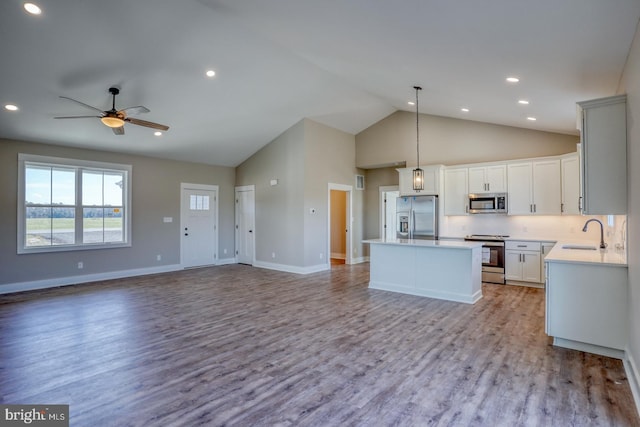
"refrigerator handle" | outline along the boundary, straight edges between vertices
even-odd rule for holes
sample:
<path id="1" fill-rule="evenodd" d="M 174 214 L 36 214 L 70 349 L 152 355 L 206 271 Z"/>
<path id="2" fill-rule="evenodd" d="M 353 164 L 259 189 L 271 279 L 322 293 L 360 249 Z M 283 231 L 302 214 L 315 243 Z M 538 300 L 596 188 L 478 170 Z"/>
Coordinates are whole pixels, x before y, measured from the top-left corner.
<path id="1" fill-rule="evenodd" d="M 412 209 L 411 211 L 409 227 L 409 234 L 408 238 L 411 239 L 415 238 L 414 237 L 415 229 L 414 230 L 415 224 L 415 211 Z"/>

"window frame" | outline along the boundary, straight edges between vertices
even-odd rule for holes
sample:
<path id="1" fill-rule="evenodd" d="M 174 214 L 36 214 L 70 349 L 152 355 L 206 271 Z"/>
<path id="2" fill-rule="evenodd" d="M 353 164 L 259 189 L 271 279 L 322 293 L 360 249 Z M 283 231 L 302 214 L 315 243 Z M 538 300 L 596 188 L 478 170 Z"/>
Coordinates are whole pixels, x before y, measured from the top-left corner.
<path id="1" fill-rule="evenodd" d="M 132 165 L 101 162 L 19 153 L 18 158 L 17 228 L 17 254 L 43 253 L 103 249 L 123 247 L 131 247 L 132 190 Z M 26 207 L 25 203 L 26 181 L 25 172 L 27 164 L 40 164 L 44 166 L 71 168 L 75 169 L 76 176 L 75 197 L 75 208 L 82 210 L 81 197 L 82 193 L 81 176 L 83 171 L 119 172 L 123 174 L 125 183 L 123 187 L 123 222 L 123 242 L 81 243 L 82 238 L 83 216 L 75 215 L 76 244 L 26 247 Z"/>

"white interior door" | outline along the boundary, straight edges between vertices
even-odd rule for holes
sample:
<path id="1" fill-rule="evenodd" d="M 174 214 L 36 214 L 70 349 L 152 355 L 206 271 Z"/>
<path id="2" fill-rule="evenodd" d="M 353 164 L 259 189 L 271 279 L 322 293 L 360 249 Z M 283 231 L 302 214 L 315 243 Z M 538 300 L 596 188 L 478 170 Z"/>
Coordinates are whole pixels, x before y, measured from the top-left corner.
<path id="1" fill-rule="evenodd" d="M 253 265 L 255 256 L 255 190 L 253 186 L 236 187 L 236 210 L 235 214 L 236 220 L 236 259 L 238 263 Z"/>
<path id="2" fill-rule="evenodd" d="M 192 184 L 182 184 L 181 195 L 181 263 L 184 268 L 195 267 L 215 264 L 217 257 L 217 219 L 218 211 L 217 196 L 218 190 L 217 186 L 207 186 Z"/>
<path id="3" fill-rule="evenodd" d="M 396 236 L 396 200 L 399 196 L 398 186 L 379 186 L 380 200 L 380 233 L 379 235 L 381 239 L 394 239 Z"/>

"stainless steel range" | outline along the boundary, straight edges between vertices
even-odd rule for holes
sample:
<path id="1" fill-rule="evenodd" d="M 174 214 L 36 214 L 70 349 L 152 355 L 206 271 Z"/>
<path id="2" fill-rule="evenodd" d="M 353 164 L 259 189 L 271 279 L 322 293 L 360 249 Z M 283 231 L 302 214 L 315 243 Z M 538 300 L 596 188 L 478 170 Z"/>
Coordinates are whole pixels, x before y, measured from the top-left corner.
<path id="1" fill-rule="evenodd" d="M 505 284 L 505 245 L 504 240 L 509 235 L 487 235 L 475 234 L 464 237 L 468 241 L 478 241 L 483 243 L 482 250 L 482 282 Z"/>

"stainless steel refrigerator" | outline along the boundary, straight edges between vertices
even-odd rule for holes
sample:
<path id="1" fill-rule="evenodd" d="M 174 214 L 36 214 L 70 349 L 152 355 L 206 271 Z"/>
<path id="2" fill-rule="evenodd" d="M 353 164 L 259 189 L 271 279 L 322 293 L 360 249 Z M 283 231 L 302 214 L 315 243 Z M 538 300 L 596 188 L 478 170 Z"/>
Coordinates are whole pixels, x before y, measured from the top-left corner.
<path id="1" fill-rule="evenodd" d="M 396 225 L 397 238 L 416 239 L 427 239 L 434 240 L 438 239 L 438 196 L 402 196 L 397 198 L 396 207 Z"/>

